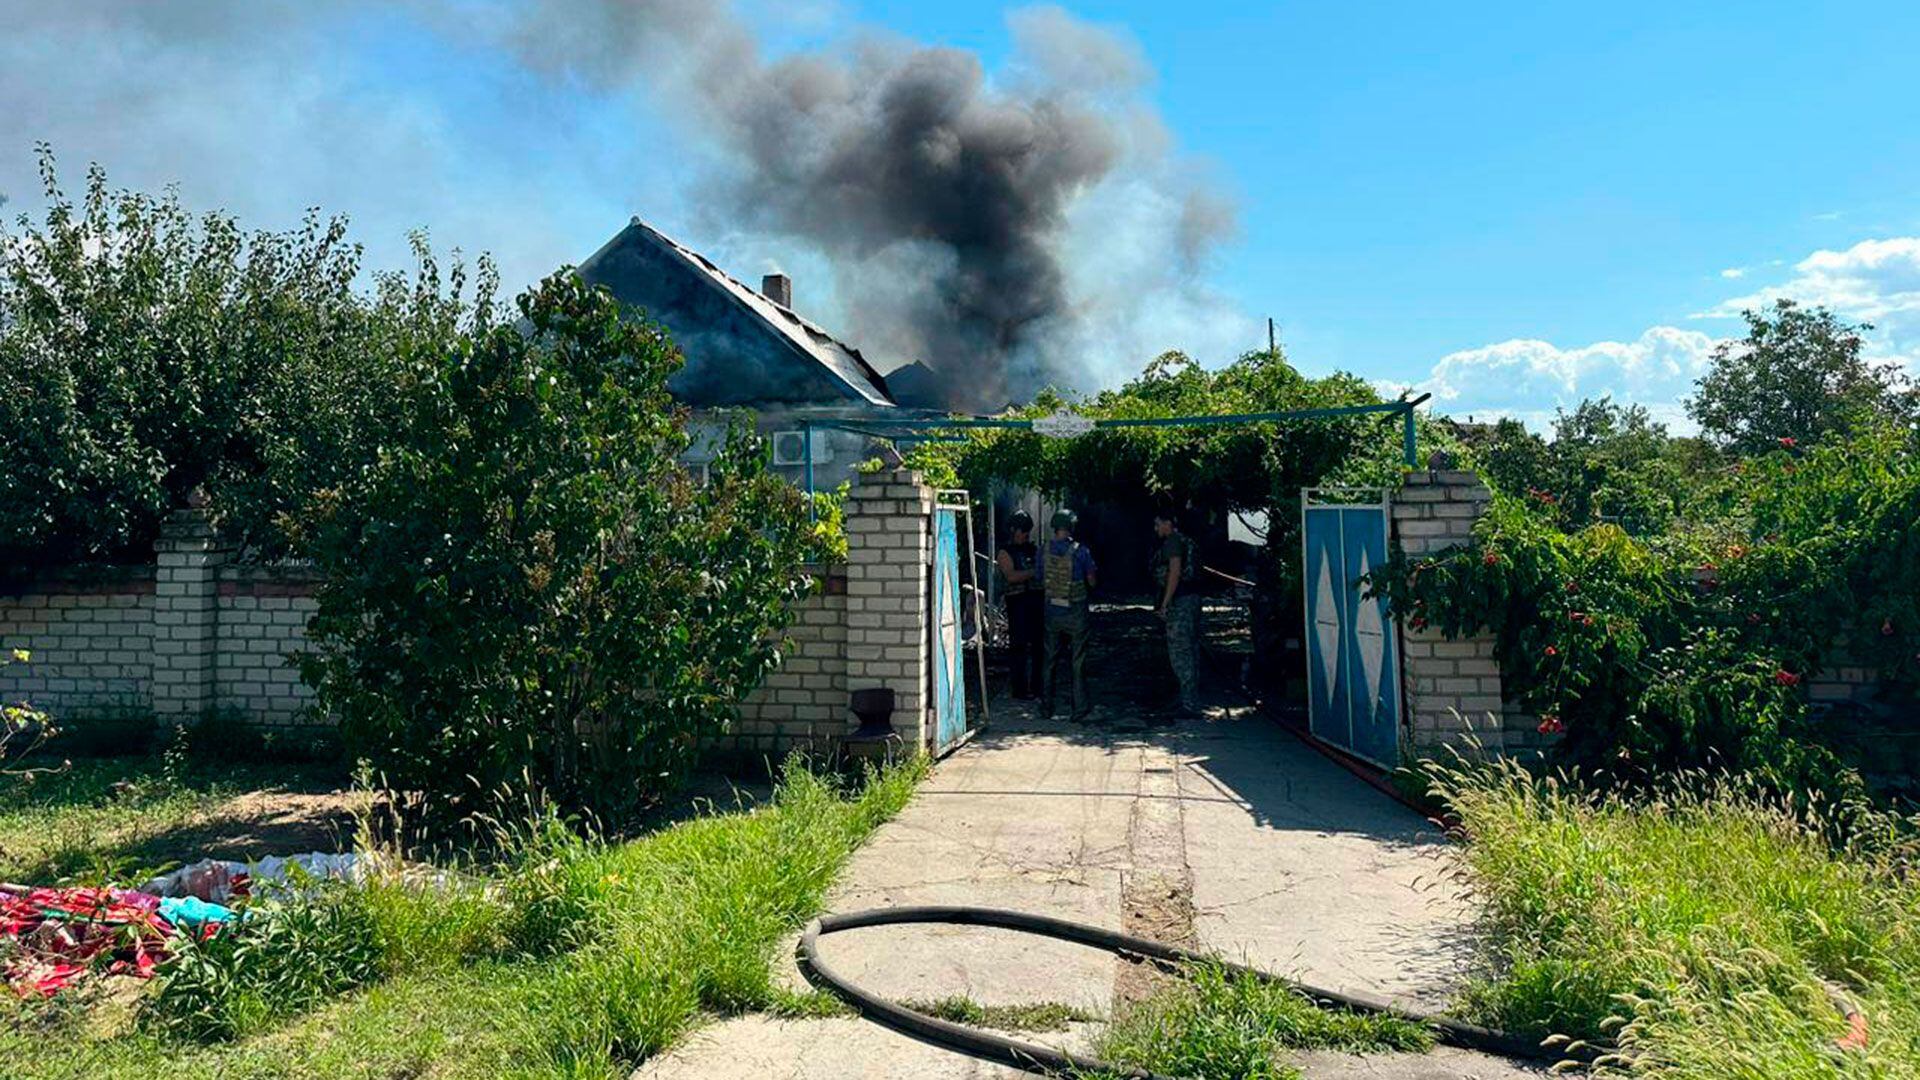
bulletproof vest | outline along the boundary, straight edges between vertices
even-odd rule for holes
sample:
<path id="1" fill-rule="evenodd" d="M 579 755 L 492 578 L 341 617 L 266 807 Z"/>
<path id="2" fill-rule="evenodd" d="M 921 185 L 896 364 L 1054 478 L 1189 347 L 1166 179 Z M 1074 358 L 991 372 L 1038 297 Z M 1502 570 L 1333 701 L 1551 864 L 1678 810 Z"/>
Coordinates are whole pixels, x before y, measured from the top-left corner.
<path id="1" fill-rule="evenodd" d="M 1055 553 L 1050 544 L 1045 558 L 1044 583 L 1048 604 L 1055 606 L 1077 606 L 1085 603 L 1088 596 L 1085 580 L 1074 580 L 1073 567 L 1079 547 L 1078 542 L 1069 542 L 1064 552 Z"/>
<path id="2" fill-rule="evenodd" d="M 1038 547 L 1030 542 L 1025 544 L 1006 544 L 1005 549 L 1015 570 L 1030 570 L 1034 568 L 1037 558 Z M 1030 577 L 1020 582 L 1004 582 L 1003 595 L 1010 597 L 1025 595 L 1037 591 L 1040 583 L 1034 578 Z"/>

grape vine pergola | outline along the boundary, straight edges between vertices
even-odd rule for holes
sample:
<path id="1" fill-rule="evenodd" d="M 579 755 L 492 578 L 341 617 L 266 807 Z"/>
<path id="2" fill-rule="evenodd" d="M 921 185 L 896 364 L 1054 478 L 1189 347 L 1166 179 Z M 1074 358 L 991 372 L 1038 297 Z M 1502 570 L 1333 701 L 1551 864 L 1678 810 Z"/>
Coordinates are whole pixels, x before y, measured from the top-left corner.
<path id="1" fill-rule="evenodd" d="M 1395 415 L 1401 419 L 1403 460 L 1408 468 L 1418 468 L 1415 409 L 1432 395 L 1422 394 L 1417 397 L 1382 403 L 1270 412 L 1142 418 L 1081 419 L 1078 430 L 1239 425 L 1333 419 L 1369 415 Z M 920 442 L 950 438 L 942 433 L 982 429 L 1038 430 L 1045 434 L 1051 417 L 1025 418 L 944 416 L 877 420 L 802 420 L 805 437 L 804 487 L 811 503 L 815 491 L 812 430 L 817 429 L 842 430 L 892 442 Z"/>

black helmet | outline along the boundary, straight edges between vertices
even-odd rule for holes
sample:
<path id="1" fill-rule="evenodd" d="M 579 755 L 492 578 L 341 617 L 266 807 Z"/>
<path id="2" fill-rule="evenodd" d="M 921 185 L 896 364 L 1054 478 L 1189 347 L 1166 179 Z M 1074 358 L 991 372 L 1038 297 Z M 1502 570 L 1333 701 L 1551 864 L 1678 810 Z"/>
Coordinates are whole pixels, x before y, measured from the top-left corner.
<path id="1" fill-rule="evenodd" d="M 1051 520 L 1051 529 L 1071 531 L 1077 526 L 1077 514 L 1070 509 L 1062 508 L 1054 513 Z"/>
<path id="2" fill-rule="evenodd" d="M 1031 533 L 1034 527 L 1034 522 L 1030 514 L 1023 510 L 1014 512 L 1008 519 L 1008 529 L 1013 532 L 1026 532 Z"/>

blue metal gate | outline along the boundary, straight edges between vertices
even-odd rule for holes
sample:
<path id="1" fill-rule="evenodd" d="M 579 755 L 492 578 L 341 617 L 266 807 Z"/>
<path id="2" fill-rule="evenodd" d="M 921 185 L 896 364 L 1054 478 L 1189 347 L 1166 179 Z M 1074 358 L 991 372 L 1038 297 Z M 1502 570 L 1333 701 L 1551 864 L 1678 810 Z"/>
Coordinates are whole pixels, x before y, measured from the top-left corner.
<path id="1" fill-rule="evenodd" d="M 1314 736 L 1370 762 L 1390 768 L 1398 764 L 1401 702 L 1397 639 L 1384 598 L 1366 599 L 1360 578 L 1386 562 L 1388 554 L 1388 508 L 1384 491 L 1309 489 L 1303 492 L 1303 554 L 1310 727 Z"/>
<path id="2" fill-rule="evenodd" d="M 931 615 L 933 683 L 935 722 L 934 754 L 940 754 L 952 748 L 967 734 L 967 717 L 961 622 L 959 518 L 966 508 L 936 504 L 933 520 L 933 549 Z"/>

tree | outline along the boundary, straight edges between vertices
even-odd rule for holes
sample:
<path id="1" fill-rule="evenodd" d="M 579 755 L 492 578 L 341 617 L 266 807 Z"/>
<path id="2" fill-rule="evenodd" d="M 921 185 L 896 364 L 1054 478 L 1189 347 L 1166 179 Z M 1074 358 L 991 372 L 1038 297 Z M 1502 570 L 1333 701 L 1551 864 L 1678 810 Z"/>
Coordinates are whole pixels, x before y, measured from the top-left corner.
<path id="1" fill-rule="evenodd" d="M 1698 382 L 1698 392 L 1685 406 L 1705 435 L 1735 454 L 1752 455 L 1785 445 L 1813 445 L 1877 421 L 1911 425 L 1920 413 L 1920 402 L 1911 383 L 1889 366 L 1874 364 L 1862 356 L 1862 332 L 1871 326 L 1845 324 L 1824 308 L 1804 308 L 1783 298 L 1769 311 L 1745 311 L 1748 333 L 1742 341 L 1722 343 L 1714 352 L 1709 371 Z"/>
<path id="2" fill-rule="evenodd" d="M 735 425 L 705 487 L 695 485 L 675 460 L 688 444 L 685 415 L 665 389 L 682 358 L 657 327 L 624 319 L 617 301 L 568 271 L 518 298 L 518 324 L 491 324 L 483 317 L 445 349 L 432 338 L 404 351 L 395 392 L 404 412 L 367 469 L 319 492 L 299 515 L 293 535 L 326 573 L 304 670 L 323 704 L 339 715 L 347 742 L 399 788 L 434 793 L 430 806 L 444 821 L 471 811 L 480 797 L 525 778 L 565 803 L 616 813 L 657 796 L 692 759 L 702 737 L 719 731 L 777 656 L 777 633 L 810 580 L 802 568 L 814 542 L 801 494 L 768 471 L 766 450 L 745 425 Z"/>
<path id="3" fill-rule="evenodd" d="M 0 483 L 0 565 L 148 558 L 162 518 L 202 487 L 232 539 L 269 550 L 283 548 L 272 519 L 310 489 L 357 470 L 394 414 L 388 361 L 402 339 L 446 336 L 446 304 L 430 257 L 416 282 L 385 276 L 372 299 L 355 289 L 361 253 L 346 237 L 346 222 L 311 213 L 296 232 L 248 234 L 226 215 L 191 216 L 172 192 L 161 198 L 108 190 L 104 173 L 96 166 L 77 205 L 61 193 L 51 153 L 42 148 L 41 165 L 48 205 L 42 224 L 21 217 L 17 234 L 0 227 Z M 491 272 L 481 264 L 481 292 L 490 290 Z"/>
<path id="4" fill-rule="evenodd" d="M 1695 479 L 1687 441 L 1676 439 L 1640 405 L 1618 405 L 1606 397 L 1581 401 L 1572 411 L 1559 410 L 1550 440 L 1527 431 L 1518 421 L 1507 419 L 1473 440 L 1475 461 L 1494 489 L 1543 504 L 1560 527 L 1574 529 L 1597 522 L 1612 522 L 1635 536 L 1662 532 L 1682 511 Z"/>

